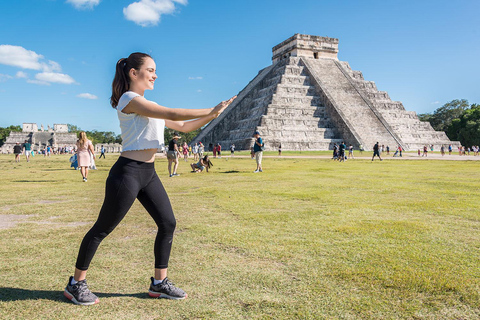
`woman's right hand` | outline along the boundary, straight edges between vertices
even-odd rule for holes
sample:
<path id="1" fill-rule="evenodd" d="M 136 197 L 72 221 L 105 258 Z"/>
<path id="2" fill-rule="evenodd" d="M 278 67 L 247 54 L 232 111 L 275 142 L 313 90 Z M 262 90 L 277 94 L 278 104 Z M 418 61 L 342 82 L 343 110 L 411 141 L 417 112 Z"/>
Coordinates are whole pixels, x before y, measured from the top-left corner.
<path id="1" fill-rule="evenodd" d="M 228 100 L 220 102 L 216 107 L 214 107 L 211 113 L 213 116 L 214 114 L 214 118 L 217 118 L 232 102 L 238 97 L 236 96 L 233 97 Z"/>

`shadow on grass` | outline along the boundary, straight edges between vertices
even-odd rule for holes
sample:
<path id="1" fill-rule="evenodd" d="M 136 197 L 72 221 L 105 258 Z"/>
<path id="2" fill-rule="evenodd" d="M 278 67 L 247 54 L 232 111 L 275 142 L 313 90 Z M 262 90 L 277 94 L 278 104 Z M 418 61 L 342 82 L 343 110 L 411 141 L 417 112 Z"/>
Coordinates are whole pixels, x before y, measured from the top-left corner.
<path id="1" fill-rule="evenodd" d="M 69 301 L 63 294 L 63 291 L 57 290 L 54 291 L 50 290 L 34 290 L 18 288 L 10 288 L 2 287 L 0 290 L 0 301 L 5 302 L 13 301 L 30 300 L 34 300 L 43 299 L 62 302 Z M 94 292 L 99 298 L 120 297 L 131 297 L 141 299 L 153 299 L 148 296 L 147 292 L 135 293 L 102 293 Z"/>
<path id="2" fill-rule="evenodd" d="M 233 170 L 229 170 L 231 171 L 220 172 L 223 173 L 238 173 L 241 171 Z"/>
<path id="3" fill-rule="evenodd" d="M 12 182 L 28 183 L 37 182 L 44 183 L 57 182 L 60 180 L 13 180 Z"/>

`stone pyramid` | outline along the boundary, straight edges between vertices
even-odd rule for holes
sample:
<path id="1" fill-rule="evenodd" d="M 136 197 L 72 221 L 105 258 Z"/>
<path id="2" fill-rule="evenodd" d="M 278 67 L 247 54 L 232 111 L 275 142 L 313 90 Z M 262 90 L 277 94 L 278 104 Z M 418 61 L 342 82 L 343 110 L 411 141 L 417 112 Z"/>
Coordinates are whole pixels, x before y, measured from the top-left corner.
<path id="1" fill-rule="evenodd" d="M 450 141 L 444 132 L 436 132 L 428 122 L 421 122 L 415 112 L 405 110 L 401 102 L 392 101 L 386 92 L 378 91 L 374 82 L 364 80 L 361 72 L 352 70 L 347 62 L 338 61 L 338 39 L 300 34 L 296 34 L 273 48 L 273 63 L 261 71 L 238 95 L 237 99 L 219 117 L 208 124 L 192 142 L 201 142 L 205 145 L 220 143 L 224 149 L 234 142 L 237 149 L 248 150 L 253 144 L 252 133 L 258 130 L 265 142 L 266 150 L 276 150 L 281 143 L 282 150 L 327 150 L 332 148 L 334 143 L 344 141 L 357 149 L 361 146 L 366 150 L 371 150 L 376 142 L 394 149 L 400 145 L 406 150 L 422 149 L 424 145 L 433 145 L 437 150 L 443 145 L 459 145 L 459 143 Z"/>

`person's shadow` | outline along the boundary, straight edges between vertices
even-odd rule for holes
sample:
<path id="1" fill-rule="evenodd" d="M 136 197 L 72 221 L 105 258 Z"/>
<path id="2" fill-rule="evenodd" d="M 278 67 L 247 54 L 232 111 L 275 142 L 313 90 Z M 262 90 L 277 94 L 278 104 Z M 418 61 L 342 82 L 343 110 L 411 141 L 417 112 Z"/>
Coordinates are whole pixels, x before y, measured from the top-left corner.
<path id="1" fill-rule="evenodd" d="M 63 294 L 63 290 L 33 290 L 18 288 L 12 288 L 0 287 L 0 301 L 7 302 L 13 301 L 45 299 L 54 301 L 65 302 L 69 301 Z M 146 292 L 138 293 L 102 293 L 94 292 L 99 298 L 116 297 L 131 297 L 141 299 L 151 299 Z"/>

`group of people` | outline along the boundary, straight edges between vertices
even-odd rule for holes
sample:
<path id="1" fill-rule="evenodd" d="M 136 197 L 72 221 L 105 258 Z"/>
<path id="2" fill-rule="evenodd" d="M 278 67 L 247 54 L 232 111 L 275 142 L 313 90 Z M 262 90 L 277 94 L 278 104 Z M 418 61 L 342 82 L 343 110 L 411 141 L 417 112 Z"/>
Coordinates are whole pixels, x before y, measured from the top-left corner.
<path id="1" fill-rule="evenodd" d="M 22 145 L 17 141 L 13 148 L 13 152 L 15 157 L 15 162 L 20 162 L 20 155 L 24 154 L 27 162 L 29 162 L 31 156 L 39 155 L 43 155 L 45 157 L 49 157 L 53 154 L 61 154 L 76 153 L 76 148 L 69 146 L 59 147 L 57 148 L 53 146 L 48 145 L 41 148 L 37 150 L 34 150 L 32 144 L 26 139 Z"/>
<path id="2" fill-rule="evenodd" d="M 348 147 L 348 156 L 345 155 L 345 150 L 346 152 L 347 147 L 344 141 L 340 142 L 342 143 L 338 144 L 334 143 L 333 150 L 333 155 L 332 159 L 341 162 L 347 161 L 345 160 L 350 159 L 354 159 L 353 151 L 354 149 L 351 143 Z M 280 150 L 279 153 L 281 152 Z"/>

